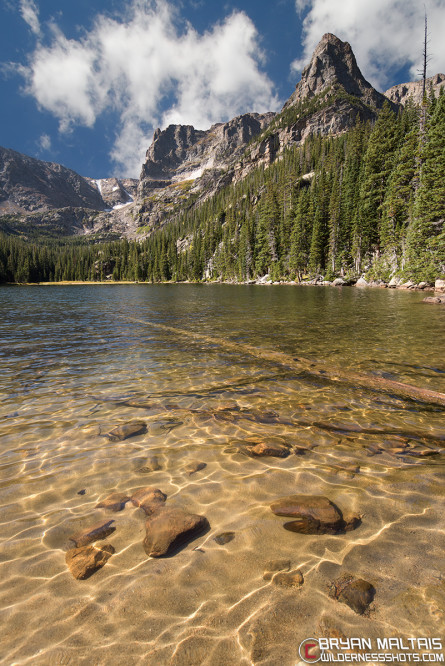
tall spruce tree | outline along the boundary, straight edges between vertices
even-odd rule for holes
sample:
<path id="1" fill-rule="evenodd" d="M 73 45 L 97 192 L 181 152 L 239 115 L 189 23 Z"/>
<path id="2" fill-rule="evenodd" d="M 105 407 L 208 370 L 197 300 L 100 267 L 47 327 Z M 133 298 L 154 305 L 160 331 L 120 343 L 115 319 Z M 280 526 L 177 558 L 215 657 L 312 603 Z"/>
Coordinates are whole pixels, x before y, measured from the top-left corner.
<path id="1" fill-rule="evenodd" d="M 445 94 L 442 87 L 437 103 L 433 105 L 433 112 L 427 123 L 424 145 L 422 151 L 422 163 L 418 190 L 414 207 L 414 219 L 408 229 L 407 240 L 407 270 L 414 279 L 426 279 L 433 280 L 437 274 L 445 273 L 445 230 L 444 226 L 445 218 Z"/>
<path id="2" fill-rule="evenodd" d="M 364 259 L 373 252 L 379 252 L 379 233 L 383 210 L 383 203 L 386 191 L 387 183 L 393 167 L 395 155 L 399 140 L 397 118 L 389 104 L 385 102 L 369 138 L 367 149 L 363 161 L 363 172 L 361 183 L 355 232 L 355 260 L 357 269 L 359 269 Z"/>

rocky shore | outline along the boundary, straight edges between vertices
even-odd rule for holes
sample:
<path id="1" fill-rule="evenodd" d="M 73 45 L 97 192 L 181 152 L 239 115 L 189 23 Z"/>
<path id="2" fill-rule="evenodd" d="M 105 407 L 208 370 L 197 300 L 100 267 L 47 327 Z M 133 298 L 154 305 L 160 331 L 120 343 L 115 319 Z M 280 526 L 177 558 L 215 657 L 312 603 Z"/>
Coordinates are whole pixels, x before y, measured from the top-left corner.
<path id="1" fill-rule="evenodd" d="M 331 286 L 335 287 L 352 286 L 359 288 L 372 288 L 395 289 L 417 291 L 434 292 L 435 296 L 425 298 L 424 301 L 431 303 L 445 303 L 445 279 L 436 279 L 434 283 L 422 281 L 417 283 L 410 280 L 405 282 L 402 278 L 393 278 L 388 282 L 381 280 L 366 280 L 363 276 L 357 279 L 337 277 L 333 281 L 325 280 L 322 275 L 309 280 L 295 281 L 280 281 L 274 282 L 267 273 L 263 278 L 248 281 L 242 284 L 259 285 L 269 285 L 280 284 L 302 286 Z"/>

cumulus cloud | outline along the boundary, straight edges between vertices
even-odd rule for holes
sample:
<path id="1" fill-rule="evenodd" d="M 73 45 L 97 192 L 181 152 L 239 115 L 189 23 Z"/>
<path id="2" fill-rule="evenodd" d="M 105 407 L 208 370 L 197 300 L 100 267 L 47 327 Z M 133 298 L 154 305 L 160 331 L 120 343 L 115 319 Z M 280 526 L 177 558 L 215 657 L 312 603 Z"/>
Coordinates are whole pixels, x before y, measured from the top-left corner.
<path id="1" fill-rule="evenodd" d="M 28 25 L 34 34 L 39 35 L 40 33 L 39 11 L 37 6 L 33 0 L 20 0 L 20 12 L 23 19 Z"/>
<path id="2" fill-rule="evenodd" d="M 261 68 L 264 56 L 259 46 L 259 38 L 253 23 L 245 13 L 236 11 L 201 35 L 189 24 L 182 24 L 176 10 L 167 0 L 133 0 L 125 17 L 98 16 L 92 29 L 77 40 L 69 39 L 54 25 L 49 45 L 38 43 L 25 71 L 27 93 L 34 96 L 39 106 L 58 118 L 60 130 L 65 133 L 77 125 L 92 127 L 100 115 L 111 110 L 117 112 L 119 118 L 115 142 L 111 154 L 121 174 L 137 175 L 154 128 L 172 123 L 192 124 L 204 129 L 217 122 L 249 110 L 264 111 L 277 109 L 280 103 L 273 92 L 273 85 Z"/>
<path id="3" fill-rule="evenodd" d="M 423 45 L 424 17 L 424 4 L 416 0 L 355 0 L 295 0 L 297 11 L 309 10 L 304 20 L 304 56 L 292 64 L 293 70 L 300 70 L 309 61 L 312 51 L 325 32 L 335 33 L 339 38 L 351 44 L 363 74 L 377 89 L 384 90 L 392 83 L 391 75 L 402 67 L 409 66 L 412 81 L 419 78 L 418 73 L 421 67 L 421 56 Z M 431 60 L 428 69 L 431 75 L 445 69 L 445 42 L 442 37 L 445 32 L 445 0 L 427 0 L 426 7 L 428 18 Z"/>

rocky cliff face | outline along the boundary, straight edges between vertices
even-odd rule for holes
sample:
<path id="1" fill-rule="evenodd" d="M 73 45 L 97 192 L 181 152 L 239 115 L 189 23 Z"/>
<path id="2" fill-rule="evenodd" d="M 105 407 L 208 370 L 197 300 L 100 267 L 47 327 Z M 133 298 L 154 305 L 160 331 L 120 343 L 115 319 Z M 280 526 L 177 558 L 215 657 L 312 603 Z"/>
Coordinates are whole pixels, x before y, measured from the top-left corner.
<path id="1" fill-rule="evenodd" d="M 271 113 L 261 114 L 252 113 L 239 116 L 228 122 L 215 124 L 207 131 L 197 130 L 193 126 L 171 125 L 163 131 L 156 129 L 152 144 L 146 153 L 146 160 L 142 167 L 137 194 L 136 211 L 142 225 L 148 229 L 158 226 L 186 202 L 192 198 L 202 200 L 233 180 L 233 166 L 240 158 L 250 140 L 259 135 L 268 125 L 275 115 Z"/>
<path id="2" fill-rule="evenodd" d="M 212 169 L 221 172 L 237 158 L 250 140 L 261 133 L 274 117 L 274 113 L 260 114 L 253 113 L 240 116 L 226 123 L 217 123 L 207 131 L 196 130 L 193 126 L 171 125 L 163 131 L 156 129 L 152 144 L 146 153 L 146 160 L 142 168 L 138 195 L 143 196 L 152 189 L 166 186 L 173 183 L 200 178 L 205 170 Z"/>
<path id="3" fill-rule="evenodd" d="M 11 213 L 43 212 L 57 208 L 70 207 L 79 207 L 96 210 L 103 210 L 106 206 L 99 192 L 86 180 L 73 171 L 55 163 L 44 162 L 24 155 L 12 150 L 0 147 L 0 210 L 2 214 Z"/>
<path id="4" fill-rule="evenodd" d="M 396 85 L 390 88 L 384 93 L 387 98 L 394 102 L 403 106 L 411 99 L 414 104 L 419 105 L 422 103 L 423 95 L 423 81 L 415 81 Z M 432 90 L 437 98 L 441 87 L 445 85 L 445 75 L 440 73 L 426 79 L 426 92 Z"/>

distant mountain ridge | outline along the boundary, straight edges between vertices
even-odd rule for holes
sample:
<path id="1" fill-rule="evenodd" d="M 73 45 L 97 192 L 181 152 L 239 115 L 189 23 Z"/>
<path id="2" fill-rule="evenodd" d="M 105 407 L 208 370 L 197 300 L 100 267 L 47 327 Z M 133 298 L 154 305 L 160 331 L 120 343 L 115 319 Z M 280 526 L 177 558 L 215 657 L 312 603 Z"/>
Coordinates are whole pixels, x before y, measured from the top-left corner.
<path id="1" fill-rule="evenodd" d="M 303 70 L 301 79 L 280 113 L 248 113 L 224 123 L 217 123 L 207 130 L 198 130 L 191 126 L 171 125 L 164 130 L 156 129 L 138 179 L 88 179 L 58 164 L 40 161 L 5 148 L 0 148 L 0 216 L 9 215 L 4 231 L 14 229 L 14 219 L 19 219 L 22 231 L 27 225 L 43 225 L 49 230 L 54 219 L 54 233 L 79 234 L 101 232 L 107 237 L 140 237 L 172 220 L 186 207 L 199 204 L 229 184 L 241 181 L 255 168 L 272 164 L 288 147 L 302 144 L 310 135 L 333 136 L 343 133 L 355 125 L 357 118 L 373 121 L 387 100 L 395 111 L 411 97 L 418 104 L 422 82 L 402 84 L 390 88 L 385 95 L 375 90 L 362 76 L 350 45 L 327 32 L 320 40 L 309 63 Z M 445 75 L 439 74 L 428 80 L 436 92 L 445 81 Z"/>

